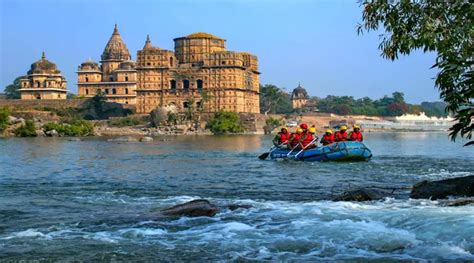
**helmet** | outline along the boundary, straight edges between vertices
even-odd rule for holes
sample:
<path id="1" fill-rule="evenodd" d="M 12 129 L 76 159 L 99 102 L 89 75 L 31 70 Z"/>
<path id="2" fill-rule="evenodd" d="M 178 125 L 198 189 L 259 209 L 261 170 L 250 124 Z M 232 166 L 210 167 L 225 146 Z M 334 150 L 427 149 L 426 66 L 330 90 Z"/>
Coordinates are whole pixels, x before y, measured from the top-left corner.
<path id="1" fill-rule="evenodd" d="M 330 129 L 328 129 L 324 132 L 331 134 L 334 132 Z"/>
<path id="2" fill-rule="evenodd" d="M 360 126 L 355 124 L 354 126 L 353 124 L 353 129 L 360 129 Z"/>
<path id="3" fill-rule="evenodd" d="M 301 134 L 303 131 L 303 129 L 301 128 L 297 128 L 296 131 L 297 134 Z"/>
<path id="4" fill-rule="evenodd" d="M 284 126 L 282 128 L 281 126 L 281 131 L 285 130 L 288 131 L 288 128 Z"/>
<path id="5" fill-rule="evenodd" d="M 310 129 L 309 127 L 309 132 L 312 133 L 316 133 L 316 128 L 315 127 L 311 127 Z"/>
<path id="6" fill-rule="evenodd" d="M 300 125 L 300 128 L 303 129 L 308 129 L 308 125 L 304 123 Z"/>
<path id="7" fill-rule="evenodd" d="M 347 130 L 347 126 L 346 125 L 342 125 L 340 128 L 340 130 Z"/>

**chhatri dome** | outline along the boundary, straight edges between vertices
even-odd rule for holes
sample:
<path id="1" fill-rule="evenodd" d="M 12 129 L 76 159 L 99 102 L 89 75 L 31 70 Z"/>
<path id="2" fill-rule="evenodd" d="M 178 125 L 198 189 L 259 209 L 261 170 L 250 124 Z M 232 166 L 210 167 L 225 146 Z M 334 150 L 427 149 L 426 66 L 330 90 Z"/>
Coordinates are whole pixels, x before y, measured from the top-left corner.
<path id="1" fill-rule="evenodd" d="M 102 61 L 103 60 L 130 60 L 131 58 L 130 54 L 126 46 L 119 33 L 117 25 L 115 24 L 114 30 L 112 35 L 109 40 L 101 56 Z"/>
<path id="2" fill-rule="evenodd" d="M 307 92 L 299 83 L 297 87 L 293 90 L 291 98 L 294 99 L 308 99 L 309 97 Z"/>
<path id="3" fill-rule="evenodd" d="M 45 52 L 42 52 L 42 56 L 41 59 L 31 64 L 31 69 L 26 73 L 29 74 L 59 74 L 61 73 L 58 69 L 56 64 L 51 62 L 45 58 Z"/>

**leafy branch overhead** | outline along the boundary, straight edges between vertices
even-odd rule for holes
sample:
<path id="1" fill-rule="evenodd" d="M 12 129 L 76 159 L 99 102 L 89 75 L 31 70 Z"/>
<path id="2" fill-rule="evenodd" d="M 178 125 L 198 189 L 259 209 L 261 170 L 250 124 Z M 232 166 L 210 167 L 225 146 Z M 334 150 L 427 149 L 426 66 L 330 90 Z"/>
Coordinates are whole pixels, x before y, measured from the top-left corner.
<path id="1" fill-rule="evenodd" d="M 453 141 L 459 135 L 471 140 L 474 127 L 473 119 L 474 113 L 473 48 L 474 26 L 473 28 L 474 6 L 469 0 L 449 1 L 436 1 L 424 0 L 412 1 L 408 0 L 392 1 L 373 1 L 365 0 L 360 3 L 363 8 L 362 22 L 357 28 L 359 34 L 366 32 L 384 29 L 379 47 L 384 58 L 395 60 L 401 55 L 409 55 L 412 51 L 421 49 L 425 52 L 437 52 L 436 60 L 432 67 L 438 69 L 435 84 L 440 91 L 440 96 L 447 104 L 446 110 L 454 114 L 456 122 L 450 129 L 450 135 Z M 472 141 L 466 144 L 474 144 Z"/>

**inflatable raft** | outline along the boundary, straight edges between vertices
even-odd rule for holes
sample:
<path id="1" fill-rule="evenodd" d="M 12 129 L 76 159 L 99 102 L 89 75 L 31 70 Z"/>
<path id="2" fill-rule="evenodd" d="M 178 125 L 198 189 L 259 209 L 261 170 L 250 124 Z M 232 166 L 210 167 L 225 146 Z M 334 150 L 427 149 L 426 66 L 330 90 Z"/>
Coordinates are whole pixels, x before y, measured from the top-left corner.
<path id="1" fill-rule="evenodd" d="M 292 152 L 288 149 L 284 149 L 276 148 L 270 152 L 270 159 L 292 159 L 302 161 L 365 161 L 371 158 L 372 154 L 370 150 L 367 146 L 360 142 L 352 141 L 347 141 L 345 142 L 338 142 L 325 146 L 304 150 L 305 151 L 296 150 Z"/>

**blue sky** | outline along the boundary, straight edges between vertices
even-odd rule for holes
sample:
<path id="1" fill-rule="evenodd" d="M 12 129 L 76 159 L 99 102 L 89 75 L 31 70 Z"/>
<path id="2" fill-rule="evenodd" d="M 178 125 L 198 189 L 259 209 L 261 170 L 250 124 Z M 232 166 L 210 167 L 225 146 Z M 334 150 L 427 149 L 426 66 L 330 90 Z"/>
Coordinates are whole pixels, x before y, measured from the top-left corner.
<path id="1" fill-rule="evenodd" d="M 439 96 L 434 86 L 436 71 L 430 68 L 435 59 L 435 54 L 418 52 L 393 62 L 380 58 L 378 32 L 357 36 L 356 27 L 361 18 L 361 10 L 356 0 L 286 0 L 240 0 L 235 1 L 225 0 L 165 0 L 161 1 L 143 0 L 128 1 L 112 0 L 41 0 L 1 0 L 0 8 L 0 90 L 20 75 L 24 75 L 32 63 L 40 58 L 43 49 L 48 59 L 56 63 L 67 79 L 69 91 L 77 92 L 75 72 L 79 64 L 89 58 L 98 61 L 116 22 L 134 60 L 137 52 L 143 46 L 148 33 L 154 45 L 167 49 L 173 49 L 173 38 L 184 36 L 193 32 L 208 32 L 227 40 L 227 49 L 251 52 L 259 57 L 262 84 L 270 83 L 291 90 L 300 82 L 312 96 L 341 95 L 378 98 L 396 91 L 404 92 L 407 101 L 414 103 L 437 100 Z"/>

